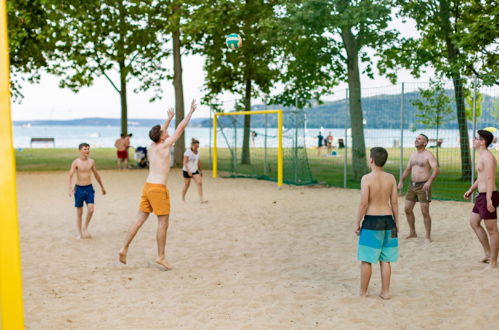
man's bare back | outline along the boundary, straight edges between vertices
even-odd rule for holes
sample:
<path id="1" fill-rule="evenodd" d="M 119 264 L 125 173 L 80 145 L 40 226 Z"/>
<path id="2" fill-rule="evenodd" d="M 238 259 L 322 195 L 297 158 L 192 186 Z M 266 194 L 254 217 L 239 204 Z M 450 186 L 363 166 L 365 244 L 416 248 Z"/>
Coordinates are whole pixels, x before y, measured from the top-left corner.
<path id="1" fill-rule="evenodd" d="M 363 182 L 368 186 L 369 192 L 369 198 L 368 196 L 369 204 L 365 215 L 392 215 L 392 209 L 390 204 L 390 200 L 393 192 L 397 185 L 395 178 L 392 174 L 380 171 L 374 171 L 363 177 Z"/>

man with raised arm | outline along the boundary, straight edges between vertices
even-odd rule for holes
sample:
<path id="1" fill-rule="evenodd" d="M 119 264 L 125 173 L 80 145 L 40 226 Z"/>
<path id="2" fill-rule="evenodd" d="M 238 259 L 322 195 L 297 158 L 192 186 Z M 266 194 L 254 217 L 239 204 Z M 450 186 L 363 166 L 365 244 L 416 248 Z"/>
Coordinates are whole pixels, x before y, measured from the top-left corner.
<path id="1" fill-rule="evenodd" d="M 484 250 L 485 257 L 480 261 L 489 264 L 488 268 L 497 268 L 497 262 L 499 246 L 499 236 L 497 224 L 497 208 L 499 204 L 499 194 L 496 187 L 496 177 L 497 161 L 494 155 L 488 149 L 494 138 L 491 132 L 484 130 L 478 130 L 474 139 L 474 148 L 478 150 L 478 155 L 477 168 L 478 174 L 477 179 L 467 192 L 464 194 L 464 198 L 469 199 L 474 191 L 478 189 L 478 195 L 476 199 L 474 207 L 470 216 L 470 225 L 475 232 Z M 490 239 L 486 236 L 488 235 L 481 225 L 481 220 L 483 220 Z"/>
<path id="2" fill-rule="evenodd" d="M 173 135 L 169 136 L 167 129 L 174 115 L 173 109 L 169 109 L 167 121 L 161 126 L 157 125 L 153 126 L 149 132 L 149 136 L 153 142 L 149 149 L 149 174 L 143 187 L 139 208 L 135 223 L 130 227 L 123 246 L 119 253 L 119 261 L 126 265 L 126 259 L 129 246 L 138 231 L 145 222 L 152 211 L 158 216 L 157 240 L 158 256 L 155 262 L 168 270 L 173 268 L 166 262 L 165 252 L 168 224 L 169 224 L 170 204 L 170 196 L 166 185 L 170 168 L 170 149 L 173 145 L 180 137 L 188 124 L 197 106 L 193 99 L 189 113 L 186 116 L 178 125 Z"/>
<path id="3" fill-rule="evenodd" d="M 429 140 L 427 136 L 423 134 L 419 134 L 415 140 L 415 146 L 417 150 L 411 154 L 408 164 L 401 177 L 398 186 L 399 191 L 403 188 L 403 183 L 406 177 L 411 173 L 411 181 L 406 194 L 405 203 L 405 213 L 410 228 L 410 232 L 406 239 L 417 237 L 415 226 L 415 217 L 413 211 L 416 202 L 419 202 L 424 221 L 426 233 L 425 242 L 431 242 L 431 219 L 429 210 L 429 206 L 431 201 L 431 185 L 439 173 L 438 164 L 433 154 L 426 149 Z"/>

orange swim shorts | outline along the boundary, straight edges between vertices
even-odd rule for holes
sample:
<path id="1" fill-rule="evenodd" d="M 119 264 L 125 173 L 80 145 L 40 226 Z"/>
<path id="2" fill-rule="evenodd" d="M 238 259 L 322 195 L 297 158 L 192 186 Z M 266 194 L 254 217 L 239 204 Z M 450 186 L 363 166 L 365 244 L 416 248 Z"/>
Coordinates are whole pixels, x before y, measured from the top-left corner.
<path id="1" fill-rule="evenodd" d="M 159 184 L 154 184 L 146 182 L 143 187 L 139 208 L 139 210 L 146 213 L 150 213 L 154 212 L 157 216 L 164 215 L 168 215 L 170 212 L 170 201 L 169 192 L 165 185 Z"/>

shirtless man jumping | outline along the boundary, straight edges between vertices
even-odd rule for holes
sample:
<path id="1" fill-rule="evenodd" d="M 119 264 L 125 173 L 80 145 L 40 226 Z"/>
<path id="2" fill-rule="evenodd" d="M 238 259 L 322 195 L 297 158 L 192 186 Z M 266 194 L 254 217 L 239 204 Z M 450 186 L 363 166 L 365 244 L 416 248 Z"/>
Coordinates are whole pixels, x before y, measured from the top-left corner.
<path id="1" fill-rule="evenodd" d="M 169 192 L 166 185 L 170 169 L 170 149 L 177 140 L 179 139 L 197 107 L 195 100 L 193 100 L 188 114 L 178 125 L 172 136 L 168 135 L 167 129 L 174 115 L 173 109 L 169 109 L 167 121 L 161 126 L 157 125 L 152 127 L 149 133 L 149 136 L 153 142 L 150 147 L 149 152 L 149 174 L 143 187 L 139 209 L 135 222 L 131 227 L 127 235 L 123 246 L 119 253 L 119 261 L 125 265 L 128 249 L 133 239 L 141 227 L 145 222 L 152 211 L 158 216 L 157 240 L 158 256 L 155 262 L 162 266 L 167 270 L 173 269 L 166 261 L 165 252 L 168 224 L 169 224 L 170 204 L 170 199 Z"/>
<path id="2" fill-rule="evenodd" d="M 92 238 L 88 231 L 88 226 L 94 212 L 94 196 L 95 192 L 91 180 L 91 174 L 93 173 L 101 188 L 102 194 L 105 195 L 106 191 L 104 187 L 100 176 L 96 168 L 95 161 L 89 158 L 90 148 L 89 144 L 85 143 L 81 143 L 79 146 L 80 157 L 76 159 L 72 162 L 67 181 L 68 183 L 68 193 L 70 197 L 74 195 L 76 211 L 77 215 L 76 220 L 78 234 L 77 239 L 86 238 Z M 87 204 L 87 214 L 85 222 L 82 227 L 83 206 L 84 202 Z M 72 187 L 72 178 L 75 172 L 77 176 L 76 185 Z"/>
<path id="3" fill-rule="evenodd" d="M 494 155 L 488 150 L 488 146 L 492 143 L 494 136 L 488 131 L 482 130 L 478 130 L 474 140 L 474 148 L 479 151 L 477 166 L 478 176 L 476 181 L 464 195 L 464 199 L 469 199 L 474 191 L 478 188 L 478 195 L 470 217 L 470 225 L 476 234 L 483 247 L 485 256 L 481 261 L 490 265 L 486 268 L 497 268 L 497 262 L 499 246 L 499 236 L 497 224 L 497 208 L 499 204 L 499 194 L 496 187 L 496 177 L 497 161 Z M 483 218 L 489 237 L 489 238 L 480 223 Z"/>
<path id="4" fill-rule="evenodd" d="M 400 179 L 398 186 L 399 191 L 403 188 L 403 183 L 407 176 L 411 173 L 411 181 L 406 195 L 405 206 L 405 213 L 410 228 L 410 232 L 406 239 L 417 237 L 415 226 L 415 217 L 413 211 L 416 202 L 420 202 L 420 206 L 424 219 L 424 223 L 426 232 L 425 241 L 431 242 L 431 219 L 429 210 L 429 206 L 431 201 L 431 187 L 432 183 L 439 173 L 438 164 L 433 154 L 426 149 L 429 140 L 427 136 L 423 134 L 419 134 L 415 140 L 415 146 L 417 151 L 412 153 L 410 157 L 409 162 Z"/>

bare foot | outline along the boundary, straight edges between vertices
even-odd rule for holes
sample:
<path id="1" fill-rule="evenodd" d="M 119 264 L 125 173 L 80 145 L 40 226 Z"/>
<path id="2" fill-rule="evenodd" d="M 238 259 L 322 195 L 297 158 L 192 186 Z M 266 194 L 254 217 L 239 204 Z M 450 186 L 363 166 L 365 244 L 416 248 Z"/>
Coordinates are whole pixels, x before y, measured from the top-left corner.
<path id="1" fill-rule="evenodd" d="M 406 238 L 406 239 L 417 238 L 417 234 L 409 234 Z"/>
<path id="2" fill-rule="evenodd" d="M 380 293 L 379 296 L 381 299 L 385 300 L 389 300 L 392 298 L 388 295 L 390 294 L 386 294 Z"/>
<path id="3" fill-rule="evenodd" d="M 497 265 L 498 264 L 489 264 L 481 271 L 485 272 L 499 268 L 497 266 Z"/>
<path id="4" fill-rule="evenodd" d="M 88 231 L 88 229 L 87 231 L 86 229 L 82 231 L 82 238 L 83 238 L 87 239 L 92 238 L 92 237 Z"/>
<path id="5" fill-rule="evenodd" d="M 480 261 L 482 263 L 484 263 L 489 264 L 490 262 L 490 257 L 488 256 L 483 257 Z"/>
<path id="6" fill-rule="evenodd" d="M 82 234 L 77 235 L 75 238 L 78 239 L 82 239 L 82 237 L 83 239 Z"/>
<path id="7" fill-rule="evenodd" d="M 432 243 L 432 239 L 427 237 L 426 237 L 424 241 L 426 243 Z"/>
<path id="8" fill-rule="evenodd" d="M 119 261 L 124 264 L 126 264 L 127 251 L 123 249 L 121 251 L 120 249 L 119 256 Z"/>
<path id="9" fill-rule="evenodd" d="M 165 258 L 159 258 L 159 256 L 156 260 L 156 263 L 162 266 L 167 270 L 171 270 L 172 268 L 167 262 Z"/>
<path id="10" fill-rule="evenodd" d="M 359 295 L 361 298 L 367 298 L 368 297 L 368 293 L 366 292 L 362 293 L 361 291 Z"/>
<path id="11" fill-rule="evenodd" d="M 201 204 L 205 204 L 208 203 L 208 200 L 203 200 L 202 199 Z"/>

